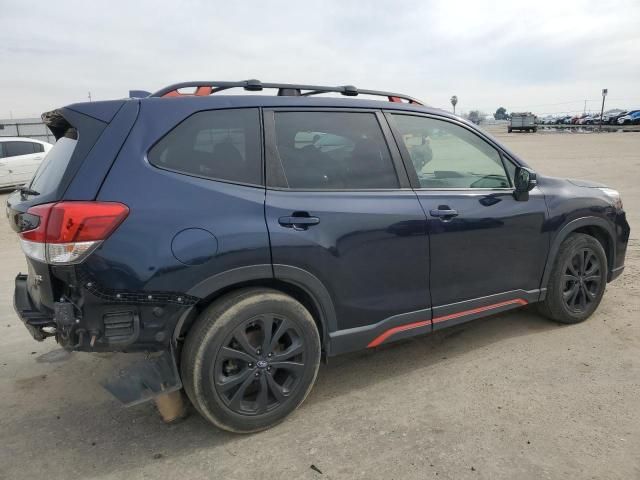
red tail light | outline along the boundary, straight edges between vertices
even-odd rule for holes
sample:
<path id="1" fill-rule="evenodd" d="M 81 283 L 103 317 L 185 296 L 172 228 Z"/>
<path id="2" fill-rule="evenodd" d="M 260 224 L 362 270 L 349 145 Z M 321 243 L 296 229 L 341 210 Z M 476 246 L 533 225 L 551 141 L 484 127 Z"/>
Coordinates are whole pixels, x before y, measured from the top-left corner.
<path id="1" fill-rule="evenodd" d="M 20 236 L 23 241 L 23 248 L 26 254 L 34 258 L 52 263 L 77 263 L 83 259 L 116 229 L 128 215 L 129 210 L 126 205 L 114 202 L 63 202 L 39 205 L 31 208 L 27 211 L 27 215 L 39 217 L 37 227 L 30 230 L 20 232 Z M 35 244 L 47 244 L 44 249 Z"/>

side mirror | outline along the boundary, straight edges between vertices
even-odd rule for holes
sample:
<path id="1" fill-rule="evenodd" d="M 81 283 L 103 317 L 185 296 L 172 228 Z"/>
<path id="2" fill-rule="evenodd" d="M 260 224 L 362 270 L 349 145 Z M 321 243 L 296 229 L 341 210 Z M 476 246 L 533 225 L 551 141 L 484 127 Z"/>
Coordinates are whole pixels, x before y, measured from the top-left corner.
<path id="1" fill-rule="evenodd" d="M 515 171 L 514 182 L 515 189 L 514 194 L 515 199 L 519 201 L 526 201 L 529 197 L 529 191 L 533 189 L 537 184 L 536 173 L 532 170 L 525 167 L 518 166 Z"/>

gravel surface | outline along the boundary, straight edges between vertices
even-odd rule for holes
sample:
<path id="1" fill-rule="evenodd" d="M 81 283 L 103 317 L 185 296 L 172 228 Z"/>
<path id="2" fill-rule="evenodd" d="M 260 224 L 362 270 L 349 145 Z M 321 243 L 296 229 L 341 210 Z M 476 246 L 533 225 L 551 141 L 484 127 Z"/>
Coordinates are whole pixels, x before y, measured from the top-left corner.
<path id="1" fill-rule="evenodd" d="M 564 327 L 546 321 L 529 308 L 469 323 L 431 336 L 411 339 L 381 348 L 331 359 L 320 371 L 318 382 L 305 404 L 284 423 L 268 431 L 247 437 L 218 432 L 196 414 L 173 427 L 162 424 L 151 403 L 124 410 L 97 384 L 123 356 L 61 352 L 53 340 L 35 343 L 12 310 L 13 276 L 26 267 L 16 238 L 3 215 L 0 223 L 0 479 L 150 478 L 231 479 L 494 479 L 640 479 L 640 301 L 640 133 L 570 134 L 496 132 L 497 137 L 545 174 L 597 180 L 621 191 L 632 229 L 625 274 L 609 286 L 599 310 L 586 323 Z"/>

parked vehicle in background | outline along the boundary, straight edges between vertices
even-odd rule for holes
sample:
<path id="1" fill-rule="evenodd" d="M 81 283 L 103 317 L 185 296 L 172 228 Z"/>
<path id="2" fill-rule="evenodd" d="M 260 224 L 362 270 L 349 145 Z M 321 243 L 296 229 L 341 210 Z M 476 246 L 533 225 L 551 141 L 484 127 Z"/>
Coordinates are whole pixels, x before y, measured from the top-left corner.
<path id="1" fill-rule="evenodd" d="M 23 185 L 31 180 L 44 157 L 52 147 L 52 145 L 42 141 L 21 137 L 0 137 L 0 188 L 5 188 L 19 186 Z"/>
<path id="2" fill-rule="evenodd" d="M 625 115 L 618 118 L 616 122 L 620 125 L 632 125 L 640 123 L 640 110 L 635 110 L 629 112 Z"/>
<path id="3" fill-rule="evenodd" d="M 627 110 L 617 109 L 613 109 L 604 113 L 602 120 L 602 124 L 616 124 L 618 118 L 627 114 Z"/>
<path id="4" fill-rule="evenodd" d="M 593 115 L 587 116 L 584 122 L 584 124 L 589 125 L 595 125 L 600 123 L 600 114 L 597 114 Z"/>
<path id="5" fill-rule="evenodd" d="M 36 341 L 52 336 L 67 350 L 91 352 L 154 352 L 134 376 L 119 371 L 114 395 L 131 404 L 183 388 L 198 412 L 214 425 L 233 432 L 255 432 L 277 424 L 302 403 L 315 382 L 321 358 L 371 348 L 533 303 L 550 320 L 567 324 L 583 322 L 597 310 L 607 284 L 622 273 L 630 230 L 618 191 L 594 182 L 538 175 L 523 160 L 468 121 L 402 94 L 338 87 L 247 82 L 190 82 L 169 86 L 142 98 L 74 104 L 42 115 L 58 141 L 27 189 L 14 192 L 7 200 L 7 215 L 25 253 L 28 272 L 15 277 L 14 309 Z M 220 95 L 215 92 L 234 88 L 255 92 L 270 89 L 278 95 Z M 519 128 L 535 128 L 534 114 L 523 113 Z M 88 382 L 86 378 L 68 370 L 69 381 Z M 361 94 L 378 96 L 386 101 L 353 98 Z M 339 93 L 348 98 L 320 96 Z"/>
<path id="6" fill-rule="evenodd" d="M 508 128 L 508 132 L 510 133 L 515 130 L 520 131 L 528 131 L 537 132 L 536 117 L 533 113 L 529 112 L 515 112 L 511 114 L 511 119 Z"/>

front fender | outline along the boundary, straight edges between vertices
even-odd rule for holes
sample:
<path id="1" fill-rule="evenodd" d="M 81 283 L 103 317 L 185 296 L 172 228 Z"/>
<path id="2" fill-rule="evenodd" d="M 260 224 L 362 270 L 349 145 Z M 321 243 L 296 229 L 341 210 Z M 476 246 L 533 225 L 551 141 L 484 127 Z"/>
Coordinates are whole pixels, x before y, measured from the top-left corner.
<path id="1" fill-rule="evenodd" d="M 610 273 L 615 262 L 616 254 L 615 232 L 613 225 L 603 217 L 587 216 L 574 219 L 563 226 L 552 240 L 545 266 L 541 282 L 542 295 L 544 295 L 555 260 L 562 242 L 573 232 L 584 227 L 598 227 L 604 230 L 608 237 L 608 249 L 607 253 L 608 261 L 608 269 Z"/>

